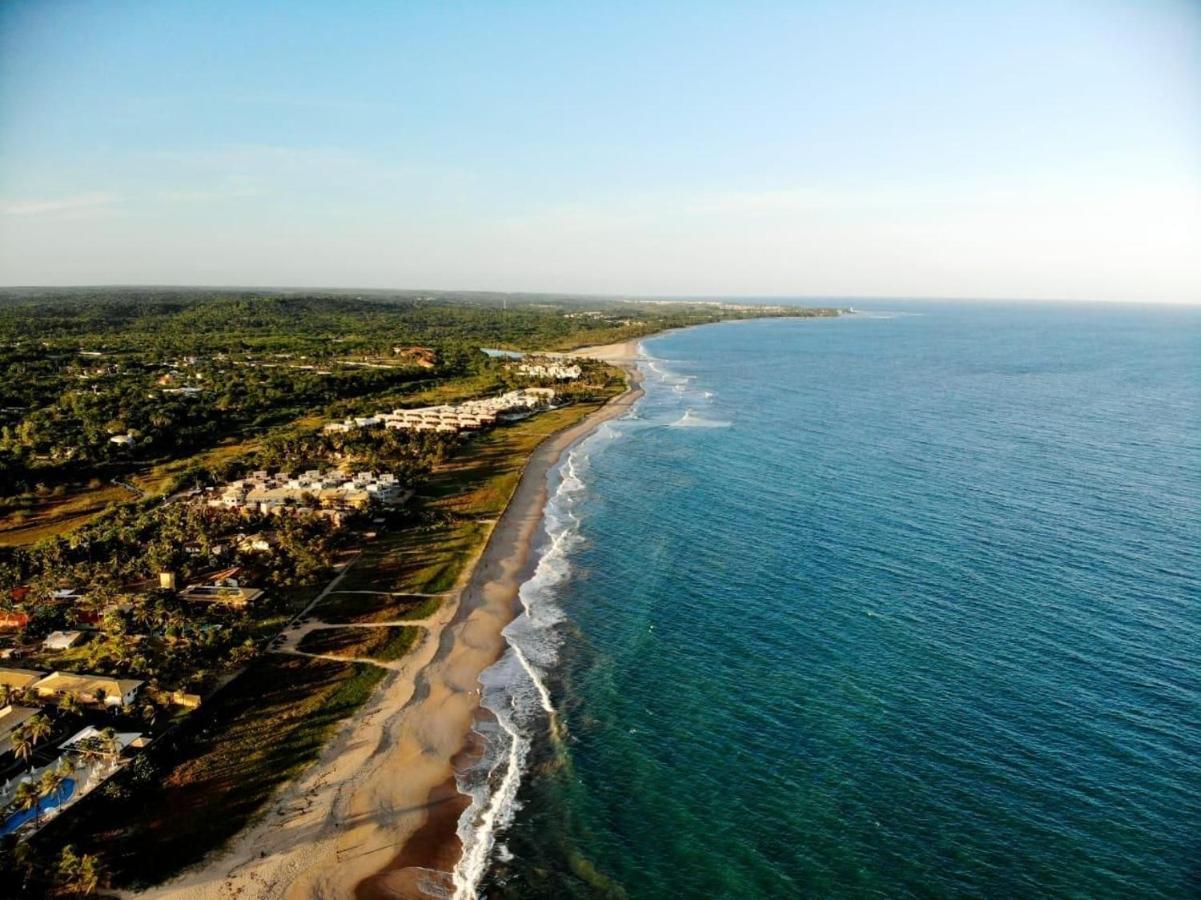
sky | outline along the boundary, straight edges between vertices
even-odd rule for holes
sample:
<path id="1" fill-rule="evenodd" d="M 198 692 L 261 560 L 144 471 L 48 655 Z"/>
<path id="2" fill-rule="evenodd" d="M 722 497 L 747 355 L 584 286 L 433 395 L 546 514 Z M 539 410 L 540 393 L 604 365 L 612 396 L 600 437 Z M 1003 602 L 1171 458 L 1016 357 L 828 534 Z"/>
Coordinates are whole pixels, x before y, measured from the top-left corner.
<path id="1" fill-rule="evenodd" d="M 177 284 L 415 288 L 658 295 L 957 297 L 1201 302 L 1201 0 L 945 0 L 941 2 L 519 2 L 79 2 L 7 0 L 0 4 L 0 284 Z"/>

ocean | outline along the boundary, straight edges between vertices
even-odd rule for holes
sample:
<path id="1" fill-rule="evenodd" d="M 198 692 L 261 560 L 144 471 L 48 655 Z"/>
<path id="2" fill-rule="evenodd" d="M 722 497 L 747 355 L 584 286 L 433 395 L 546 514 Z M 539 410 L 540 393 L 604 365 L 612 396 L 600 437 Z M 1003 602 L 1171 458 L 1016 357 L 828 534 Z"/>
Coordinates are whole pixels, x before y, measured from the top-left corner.
<path id="1" fill-rule="evenodd" d="M 520 595 L 527 612 L 507 629 L 513 649 L 485 677 L 484 699 L 499 717 L 483 764 L 463 781 L 478 799 L 462 830 L 469 852 L 457 876 L 461 894 L 503 898 L 632 897 L 989 897 L 1180 898 L 1201 894 L 1201 308 L 925 303 L 898 301 L 835 320 L 760 320 L 683 330 L 644 341 L 645 396 L 629 417 L 610 422 L 567 454 L 555 474 L 537 561 Z"/>

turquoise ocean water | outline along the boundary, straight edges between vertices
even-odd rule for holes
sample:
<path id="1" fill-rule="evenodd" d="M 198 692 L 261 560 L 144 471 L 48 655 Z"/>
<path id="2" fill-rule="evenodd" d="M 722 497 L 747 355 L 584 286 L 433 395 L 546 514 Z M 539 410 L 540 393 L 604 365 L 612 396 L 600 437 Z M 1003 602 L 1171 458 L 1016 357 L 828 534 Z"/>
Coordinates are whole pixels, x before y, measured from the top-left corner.
<path id="1" fill-rule="evenodd" d="M 528 611 L 508 630 L 514 649 L 486 676 L 485 701 L 499 714 L 486 763 L 468 781 L 478 800 L 460 829 L 468 845 L 459 888 L 492 897 L 1196 897 L 1201 889 L 1201 309 L 927 304 L 900 302 L 834 321 L 771 320 L 703 327 L 647 340 L 646 395 L 632 417 L 609 424 L 569 454 L 556 475 L 539 560 L 521 594 Z"/>

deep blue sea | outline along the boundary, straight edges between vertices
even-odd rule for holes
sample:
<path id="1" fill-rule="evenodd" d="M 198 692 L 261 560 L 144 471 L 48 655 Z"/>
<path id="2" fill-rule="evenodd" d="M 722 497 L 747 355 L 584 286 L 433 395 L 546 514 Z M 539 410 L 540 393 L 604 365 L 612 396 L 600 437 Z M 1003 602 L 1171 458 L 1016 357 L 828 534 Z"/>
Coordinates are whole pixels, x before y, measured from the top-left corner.
<path id="1" fill-rule="evenodd" d="M 696 328 L 646 340 L 646 394 L 632 417 L 611 423 L 570 453 L 556 474 L 539 564 L 521 593 L 528 612 L 509 630 L 515 649 L 488 676 L 485 697 L 501 718 L 479 804 L 487 826 L 468 834 L 486 896 L 512 898 L 627 897 L 972 897 L 1183 898 L 1201 894 L 1201 308 L 896 303 L 835 320 L 764 320 Z"/>

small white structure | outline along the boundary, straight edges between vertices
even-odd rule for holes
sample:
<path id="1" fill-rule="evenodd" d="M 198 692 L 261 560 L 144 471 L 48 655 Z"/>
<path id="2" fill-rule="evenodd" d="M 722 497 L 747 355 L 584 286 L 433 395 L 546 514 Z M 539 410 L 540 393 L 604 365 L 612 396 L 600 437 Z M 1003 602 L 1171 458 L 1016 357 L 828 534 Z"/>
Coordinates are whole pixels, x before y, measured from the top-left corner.
<path id="1" fill-rule="evenodd" d="M 64 650 L 69 649 L 81 643 L 83 636 L 82 631 L 72 630 L 67 631 L 55 631 L 50 633 L 43 641 L 43 648 L 50 650 Z"/>
<path id="2" fill-rule="evenodd" d="M 573 364 L 569 365 L 561 363 L 547 361 L 545 362 L 533 362 L 520 364 L 517 368 L 520 373 L 529 377 L 559 380 L 575 380 L 580 378 L 582 374 L 581 366 Z"/>
<path id="3" fill-rule="evenodd" d="M 104 741 L 104 735 L 102 731 L 93 726 L 89 725 L 58 746 L 62 750 L 83 750 L 89 746 Z M 115 749 L 119 752 L 124 750 L 137 741 L 143 736 L 138 732 L 114 732 L 112 736 Z"/>
<path id="4" fill-rule="evenodd" d="M 132 434 L 126 433 L 124 434 L 114 435 L 109 438 L 110 443 L 122 446 L 129 446 L 134 444 L 135 440 Z"/>

